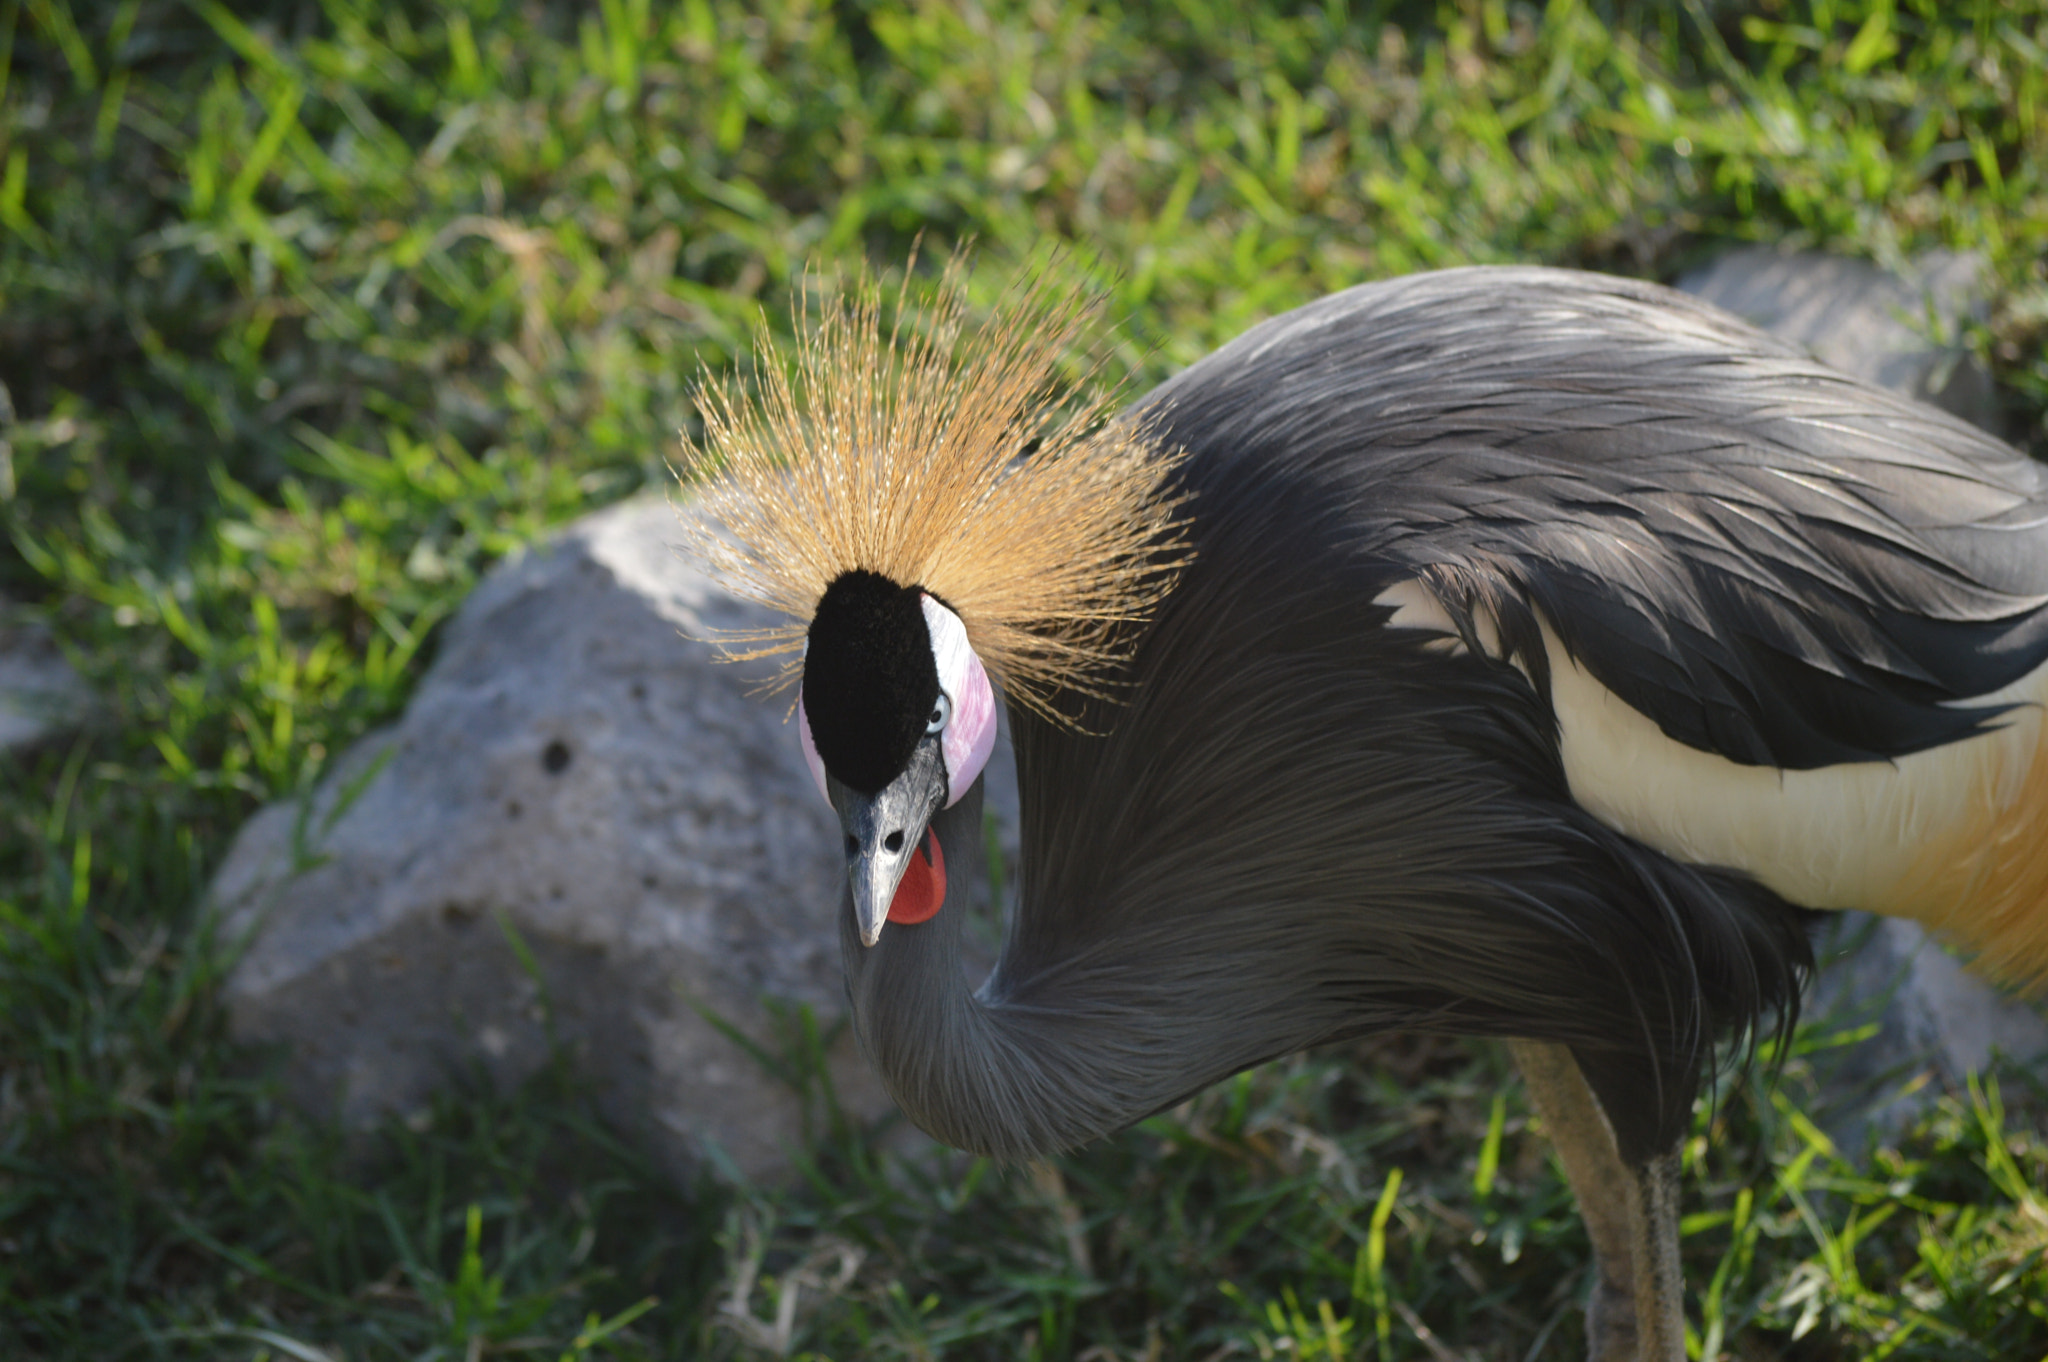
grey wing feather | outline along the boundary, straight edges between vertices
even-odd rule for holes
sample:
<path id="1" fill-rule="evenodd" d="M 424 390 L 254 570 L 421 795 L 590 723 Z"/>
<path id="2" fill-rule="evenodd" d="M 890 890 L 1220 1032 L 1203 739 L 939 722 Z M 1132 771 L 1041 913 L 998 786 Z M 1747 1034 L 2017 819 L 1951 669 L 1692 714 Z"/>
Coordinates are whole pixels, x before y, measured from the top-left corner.
<path id="1" fill-rule="evenodd" d="M 1533 608 L 1595 677 L 1679 741 L 1746 763 L 1798 768 L 1888 758 L 1954 741 L 1996 721 L 2000 707 L 1963 703 L 2003 687 L 2048 660 L 2048 493 L 2039 467 L 2003 443 L 1937 410 L 1850 378 L 1702 303 L 1655 285 L 1559 270 L 1475 267 L 1358 287 L 1263 324 L 1165 384 L 1143 401 L 1164 436 L 1194 453 L 1190 483 L 1234 483 L 1251 458 L 1271 477 L 1315 479 L 1342 500 L 1359 549 L 1426 581 L 1454 613 L 1489 606 L 1523 654 L 1538 652 Z"/>

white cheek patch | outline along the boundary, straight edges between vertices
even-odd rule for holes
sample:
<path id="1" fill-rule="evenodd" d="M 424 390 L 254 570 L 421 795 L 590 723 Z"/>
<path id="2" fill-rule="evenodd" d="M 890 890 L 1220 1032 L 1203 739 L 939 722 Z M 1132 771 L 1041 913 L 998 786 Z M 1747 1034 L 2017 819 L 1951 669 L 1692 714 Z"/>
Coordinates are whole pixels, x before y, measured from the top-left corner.
<path id="1" fill-rule="evenodd" d="M 943 735 L 942 749 L 948 775 L 948 808 L 964 796 L 985 765 L 993 749 L 997 726 L 994 696 L 982 664 L 970 644 L 963 624 L 953 612 L 930 596 L 921 595 L 921 602 L 933 648 L 934 660 L 941 689 L 951 703 L 951 715 Z"/>
<path id="2" fill-rule="evenodd" d="M 808 717 L 800 698 L 796 715 L 799 722 L 801 748 L 807 766 L 821 794 L 830 802 L 830 796 L 827 788 L 825 768 L 817 751 Z"/>

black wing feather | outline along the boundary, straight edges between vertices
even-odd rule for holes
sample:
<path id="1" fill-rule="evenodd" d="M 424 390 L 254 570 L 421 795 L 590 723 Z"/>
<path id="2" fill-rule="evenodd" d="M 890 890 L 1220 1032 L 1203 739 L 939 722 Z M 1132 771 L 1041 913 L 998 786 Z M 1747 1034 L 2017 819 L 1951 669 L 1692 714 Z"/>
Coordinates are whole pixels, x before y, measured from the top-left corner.
<path id="1" fill-rule="evenodd" d="M 1675 739 L 1740 762 L 1798 769 L 1889 758 L 1955 741 L 1994 723 L 2001 707 L 1965 703 L 2015 681 L 2048 659 L 2048 494 L 2038 465 L 1948 414 L 1847 377 L 1698 300 L 1653 285 L 1548 268 L 1470 268 L 1361 286 L 1268 321 L 1166 383 L 1143 401 L 1162 434 L 1210 466 L 1256 459 L 1270 476 L 1310 478 L 1347 503 L 1360 552 L 1425 579 L 1454 614 L 1487 605 L 1519 651 L 1541 668 L 1533 606 L 1582 666 Z"/>

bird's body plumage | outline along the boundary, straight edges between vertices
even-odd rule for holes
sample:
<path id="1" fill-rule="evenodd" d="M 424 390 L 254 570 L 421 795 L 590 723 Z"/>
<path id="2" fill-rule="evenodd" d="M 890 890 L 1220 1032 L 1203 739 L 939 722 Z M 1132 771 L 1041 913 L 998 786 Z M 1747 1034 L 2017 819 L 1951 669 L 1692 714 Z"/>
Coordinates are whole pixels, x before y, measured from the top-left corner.
<path id="1" fill-rule="evenodd" d="M 1264 477 L 1299 477 L 1342 506 L 1362 551 L 1391 569 L 1379 600 L 1465 654 L 1517 663 L 1553 714 L 1572 798 L 1611 826 L 1683 861 L 1744 871 L 1798 905 L 1908 914 L 1949 932 L 2010 978 L 2048 976 L 2048 782 L 2039 714 L 2048 686 L 2048 480 L 2034 462 L 1950 415 L 1850 379 L 1692 299 L 1634 282 L 1544 269 L 1477 269 L 1411 277 L 1337 294 L 1255 329 L 1151 394 L 1165 438 L 1188 444 L 1198 467 L 1250 460 Z"/>
<path id="2" fill-rule="evenodd" d="M 842 912 L 849 995 L 861 1040 L 907 1114 L 947 1142 L 1015 1158 L 1060 1149 L 1133 1122 L 1240 1068 L 1320 1042 L 1400 1027 L 1568 1045 L 1629 1170 L 1668 1166 L 1715 1039 L 1789 1015 L 1808 967 L 1807 910 L 1860 906 L 1922 917 L 2023 982 L 2048 977 L 2048 766 L 2040 751 L 2048 661 L 2048 487 L 2035 464 L 1953 418 L 1846 378 L 1710 308 L 1653 285 L 1549 269 L 1471 269 L 1364 285 L 1267 322 L 1166 382 L 1133 409 L 1149 439 L 1176 453 L 1157 494 L 1186 518 L 1170 591 L 1103 651 L 1126 659 L 1112 686 L 1070 690 L 1012 716 L 1024 826 L 1019 898 L 995 972 L 971 995 L 961 973 L 958 911 L 875 937 Z M 978 797 L 931 816 L 955 883 L 979 864 Z M 1670 1352 L 1674 1316 L 1650 1312 L 1642 1346 Z M 1633 1350 L 1635 1335 L 1614 1324 L 1604 1348 Z M 1639 1255 L 1637 1281 L 1676 1269 Z"/>

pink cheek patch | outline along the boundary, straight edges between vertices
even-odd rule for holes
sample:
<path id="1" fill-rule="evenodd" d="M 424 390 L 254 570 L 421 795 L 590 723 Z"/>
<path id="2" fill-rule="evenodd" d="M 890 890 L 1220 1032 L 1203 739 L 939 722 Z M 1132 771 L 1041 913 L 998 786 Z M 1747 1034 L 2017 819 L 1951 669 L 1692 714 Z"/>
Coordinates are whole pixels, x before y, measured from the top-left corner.
<path id="1" fill-rule="evenodd" d="M 992 689 L 980 660 L 970 649 L 962 678 L 952 696 L 953 711 L 943 737 L 943 753 L 948 774 L 948 807 L 961 800 L 990 758 L 997 731 L 996 710 Z"/>
<path id="2" fill-rule="evenodd" d="M 801 748 L 807 766 L 820 793 L 830 802 L 829 792 L 827 788 L 825 769 L 816 748 L 808 718 L 800 698 L 797 715 L 799 722 Z"/>

